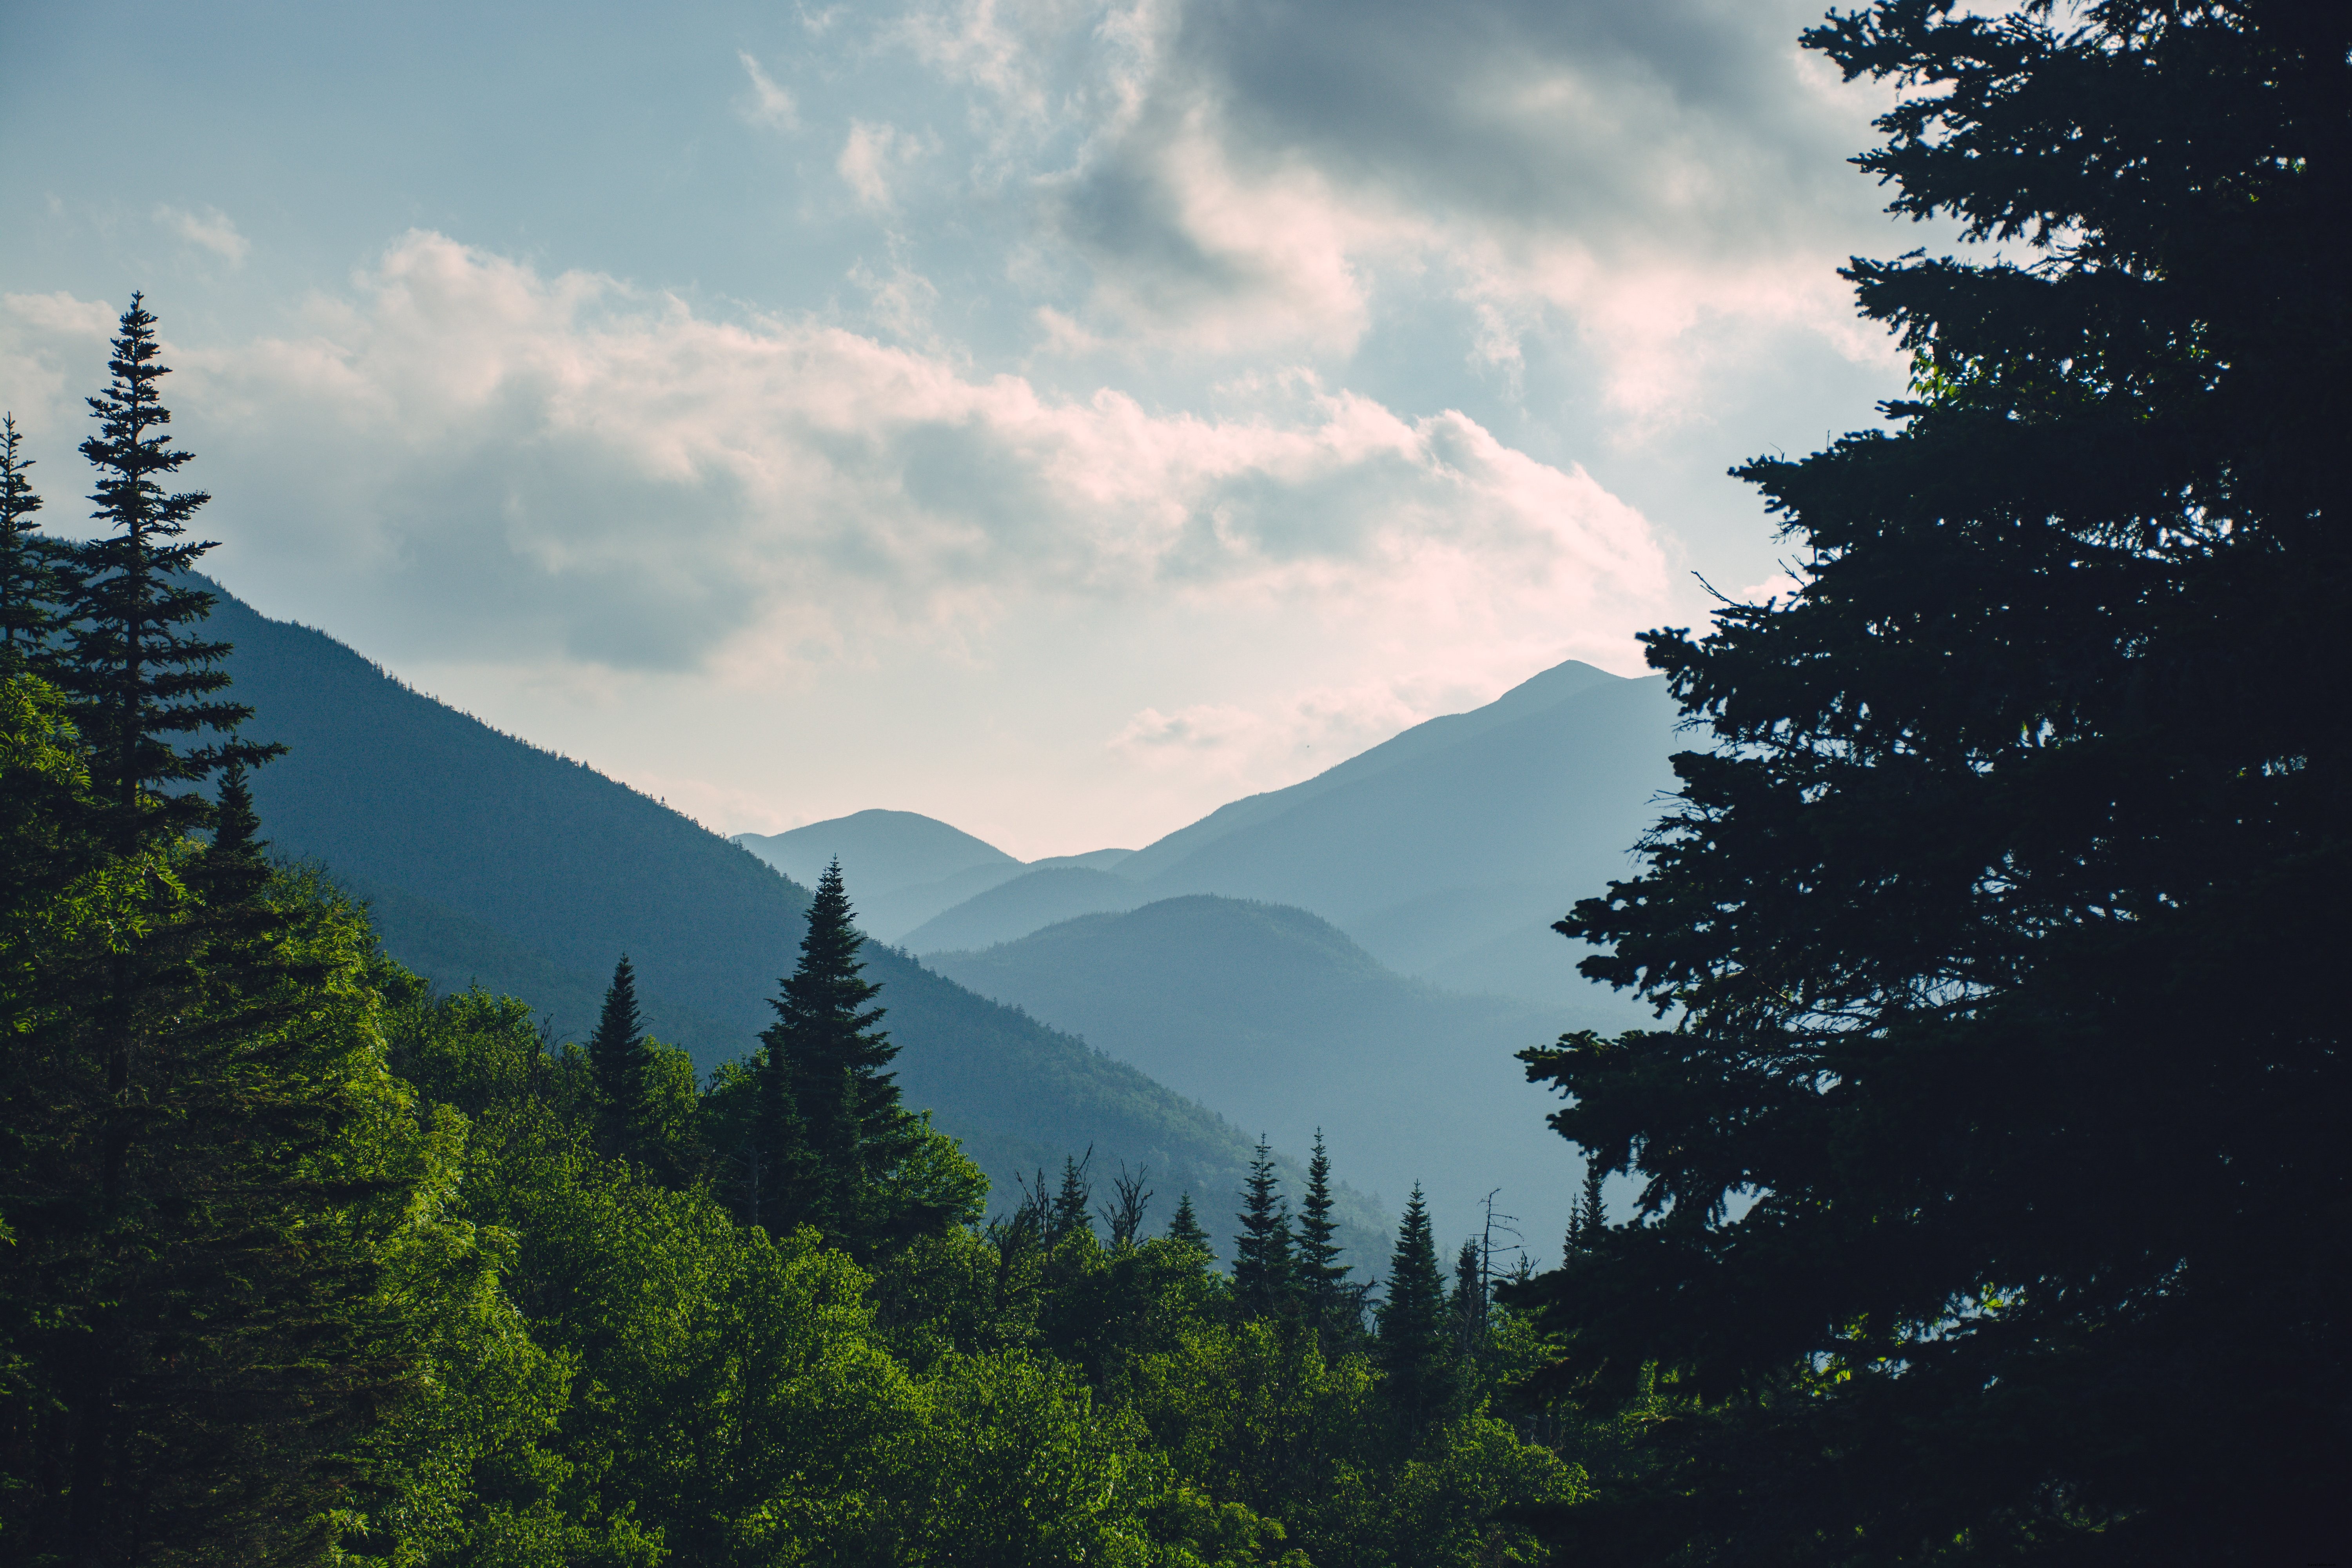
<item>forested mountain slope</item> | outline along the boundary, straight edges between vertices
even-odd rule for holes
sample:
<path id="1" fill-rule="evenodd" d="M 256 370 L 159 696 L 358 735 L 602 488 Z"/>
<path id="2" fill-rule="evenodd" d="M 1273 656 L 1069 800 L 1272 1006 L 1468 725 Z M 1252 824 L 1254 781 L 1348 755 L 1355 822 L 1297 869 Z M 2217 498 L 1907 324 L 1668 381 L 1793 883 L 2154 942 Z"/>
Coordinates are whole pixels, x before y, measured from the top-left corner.
<path id="1" fill-rule="evenodd" d="M 1582 1021 L 1633 1022 L 1623 1006 L 1575 974 L 1576 951 L 1549 929 L 1572 901 L 1631 870 L 1628 847 L 1656 816 L 1658 795 L 1671 789 L 1674 709 L 1660 679 L 1624 679 L 1571 660 L 1535 677 L 1482 709 L 1432 720 L 1297 785 L 1237 801 L 1118 861 L 1107 880 L 1032 871 L 992 887 L 910 931 L 903 940 L 915 952 L 975 948 L 1017 938 L 1062 918 L 1138 906 L 1176 894 L 1203 892 L 1294 905 L 1329 920 L 1393 969 L 1459 990 L 1491 992 L 1575 1006 Z"/>
<path id="2" fill-rule="evenodd" d="M 583 1035 L 615 958 L 631 956 L 648 1026 L 690 1048 L 702 1069 L 746 1052 L 772 1016 L 767 1002 L 793 965 L 809 893 L 742 848 L 594 770 L 506 735 L 410 689 L 324 633 L 262 616 L 214 584 L 221 598 L 206 630 L 233 643 L 234 695 L 257 710 L 247 733 L 290 748 L 253 777 L 265 832 L 281 855 L 316 858 L 373 904 L 388 950 L 447 989 L 478 979 L 546 1008 L 562 1035 Z M 1014 1177 L 1094 1146 L 1097 1164 L 1150 1164 L 1163 1215 L 1186 1189 L 1219 1237 L 1249 1159 L 1243 1133 L 1213 1113 L 1069 1036 L 964 990 L 899 952 L 869 943 L 867 976 L 883 984 L 905 1096 L 961 1140 L 1009 1202 Z M 1351 1194 L 1349 1215 L 1362 1257 L 1386 1221 Z"/>
<path id="3" fill-rule="evenodd" d="M 1556 1037 L 1555 1009 L 1504 998 L 1465 996 L 1395 974 L 1331 924 L 1298 909 L 1195 894 L 1152 902 L 1132 911 L 1082 915 L 986 951 L 937 953 L 929 962 L 961 983 L 1078 1034 L 1180 1091 L 1199 1097 L 1284 1147 L 1302 1147 L 1320 1126 L 1338 1166 L 1393 1206 L 1420 1180 L 1442 1237 L 1468 1231 L 1479 1199 L 1499 1186 L 1498 1206 L 1521 1216 L 1532 1245 L 1547 1256 L 1566 1224 L 1580 1170 L 1575 1152 L 1544 1123 L 1557 1100 L 1528 1084 L 1513 1052 Z"/>

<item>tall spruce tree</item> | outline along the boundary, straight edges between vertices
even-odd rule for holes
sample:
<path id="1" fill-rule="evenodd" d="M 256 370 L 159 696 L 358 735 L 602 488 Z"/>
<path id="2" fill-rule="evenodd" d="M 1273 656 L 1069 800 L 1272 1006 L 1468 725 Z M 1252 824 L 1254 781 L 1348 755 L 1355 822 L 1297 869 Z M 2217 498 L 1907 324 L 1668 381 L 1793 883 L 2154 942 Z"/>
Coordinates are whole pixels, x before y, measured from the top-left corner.
<path id="1" fill-rule="evenodd" d="M 63 554 L 57 543 L 38 532 L 34 519 L 44 504 L 28 476 L 33 461 L 21 456 L 21 435 L 12 415 L 0 416 L 0 674 L 29 668 L 37 672 L 50 664 L 50 637 L 58 623 L 66 584 L 61 570 Z"/>
<path id="2" fill-rule="evenodd" d="M 1718 611 L 1709 635 L 1653 634 L 1648 655 L 1715 749 L 1675 758 L 1681 798 L 1645 846 L 1643 874 L 1578 906 L 1562 929 L 1601 950 L 1584 967 L 1676 1015 L 1672 1030 L 1568 1038 L 1529 1066 L 1569 1095 L 1559 1129 L 1644 1185 L 1596 1260 L 1548 1279 L 1566 1385 L 1627 1392 L 1644 1365 L 1716 1413 L 1679 1426 L 1676 1497 L 1622 1495 L 1591 1517 L 1645 1521 L 1644 1560 L 1885 1563 L 1938 1560 L 2080 1563 L 2310 1562 L 2352 1540 L 2352 1338 L 2342 1237 L 2352 1233 L 2352 1051 L 2332 974 L 2352 945 L 2352 731 L 2338 719 L 2352 673 L 2343 608 L 2352 564 L 2341 457 L 2352 385 L 2352 7 L 2281 0 L 2115 0 L 1990 16 L 1922 0 L 1888 0 L 1808 33 L 1805 46 L 1903 91 L 1863 170 L 1892 185 L 1897 213 L 1949 220 L 1987 249 L 1852 265 L 1863 314 L 1902 334 L 1916 394 L 1885 408 L 1891 427 L 1744 468 L 1796 542 L 1793 593 Z"/>
<path id="3" fill-rule="evenodd" d="M 821 877 L 810 907 L 798 965 L 773 1003 L 779 1019 L 765 1033 L 762 1137 L 775 1152 L 770 1174 L 783 1225 L 805 1221 L 858 1248 L 868 1245 L 892 1224 L 875 1212 L 878 1179 L 903 1159 L 922 1135 L 919 1122 L 903 1108 L 890 1066 L 898 1049 L 877 1026 L 887 1010 L 872 1005 L 880 986 L 865 979 L 857 954 L 861 943 L 837 859 Z"/>
<path id="4" fill-rule="evenodd" d="M 598 1100 L 598 1143 L 607 1156 L 645 1162 L 650 1117 L 647 1077 L 649 1052 L 635 993 L 634 970 L 625 953 L 618 960 L 603 1003 L 598 1026 L 590 1041 L 588 1053 Z"/>
<path id="5" fill-rule="evenodd" d="M 1197 1247 L 1205 1252 L 1213 1251 L 1211 1237 L 1199 1223 L 1190 1194 L 1188 1191 L 1180 1195 L 1180 1201 L 1168 1230 L 1170 1239 Z"/>
<path id="6" fill-rule="evenodd" d="M 1086 1158 L 1066 1155 L 1065 1167 L 1059 1186 L 1047 1212 L 1045 1227 L 1048 1245 L 1082 1231 L 1091 1234 L 1091 1184 L 1086 1180 L 1085 1170 L 1093 1151 L 1089 1148 Z"/>
<path id="7" fill-rule="evenodd" d="M 1385 1400 L 1402 1432 L 1411 1438 L 1444 1410 L 1451 1390 L 1445 1289 L 1423 1192 L 1417 1182 L 1412 1190 L 1392 1255 L 1384 1298 L 1377 1312 L 1377 1359 L 1383 1372 Z"/>
<path id="8" fill-rule="evenodd" d="M 215 597 L 184 578 L 213 543 L 183 540 L 189 521 L 210 498 L 201 491 L 168 492 L 161 481 L 176 474 L 194 454 L 173 448 L 159 384 L 169 371 L 160 361 L 153 318 L 135 293 L 112 342 L 108 388 L 88 401 L 100 429 L 79 448 L 99 472 L 93 516 L 107 531 L 73 549 L 64 653 L 58 669 L 92 761 L 92 774 L 111 816 L 111 836 L 119 854 L 151 837 L 169 837 L 205 820 L 207 805 L 197 791 L 170 786 L 196 784 L 230 761 L 257 763 L 283 749 L 238 740 L 234 733 L 251 710 L 219 697 L 228 685 L 226 643 L 203 640 L 189 629 L 208 616 Z"/>
<path id="9" fill-rule="evenodd" d="M 1352 1281 L 1338 1241 L 1329 1162 L 1323 1134 L 1319 1127 L 1315 1134 L 1297 1229 L 1294 1267 L 1307 1315 L 1326 1341 L 1327 1352 L 1351 1342 L 1361 1331 L 1363 1289 Z"/>
<path id="10" fill-rule="evenodd" d="M 1250 1316 L 1270 1315 L 1295 1303 L 1297 1286 L 1288 1213 L 1279 1190 L 1269 1146 L 1262 1138 L 1256 1148 L 1243 1191 L 1233 1279 L 1235 1301 Z"/>

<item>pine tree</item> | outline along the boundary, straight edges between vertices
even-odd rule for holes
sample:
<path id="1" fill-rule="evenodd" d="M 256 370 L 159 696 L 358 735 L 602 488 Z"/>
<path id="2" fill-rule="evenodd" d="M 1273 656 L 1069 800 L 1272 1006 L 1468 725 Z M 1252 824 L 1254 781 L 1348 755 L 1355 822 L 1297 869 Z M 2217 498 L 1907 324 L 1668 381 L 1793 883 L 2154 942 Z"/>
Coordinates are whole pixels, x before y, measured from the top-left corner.
<path id="1" fill-rule="evenodd" d="M 1244 1188 L 1233 1279 L 1235 1300 L 1244 1312 L 1252 1316 L 1270 1315 L 1295 1303 L 1297 1277 L 1294 1271 L 1289 1215 L 1279 1192 L 1268 1143 L 1260 1139 Z"/>
<path id="2" fill-rule="evenodd" d="M 219 698 L 230 679 L 221 666 L 228 645 L 197 638 L 185 629 L 208 616 L 215 598 L 183 577 L 213 544 L 180 542 L 189 521 L 210 498 L 202 492 L 167 493 L 159 480 L 174 474 L 193 455 L 172 447 L 158 384 L 169 371 L 158 359 L 154 320 L 135 293 L 112 341 L 109 387 L 89 401 L 100 430 L 79 448 L 99 471 L 93 516 L 111 531 L 74 548 L 62 683 L 74 701 L 74 716 L 92 755 L 93 778 L 113 818 L 112 838 L 118 854 L 153 836 L 167 837 L 206 819 L 206 802 L 193 790 L 168 793 L 168 786 L 199 782 L 230 761 L 256 763 L 283 750 L 236 740 L 234 732 L 251 710 Z"/>
<path id="3" fill-rule="evenodd" d="M 61 552 L 56 543 L 37 531 L 33 519 L 44 504 L 26 473 L 34 463 L 20 455 L 20 433 L 12 415 L 0 416 L 0 674 L 26 669 L 39 672 L 53 662 L 49 638 L 58 621 L 58 602 L 66 591 Z"/>
<path id="4" fill-rule="evenodd" d="M 646 1162 L 648 1114 L 646 1076 L 648 1050 L 635 993 L 634 970 L 626 954 L 620 956 L 604 1000 L 599 1024 L 590 1042 L 588 1053 L 599 1104 L 598 1144 L 607 1156 Z"/>
<path id="5" fill-rule="evenodd" d="M 2352 731 L 2338 720 L 2352 678 L 2343 593 L 2352 575 L 2341 449 L 2352 419 L 2351 7 L 2289 0 L 2105 0 L 2000 15 L 1916 0 L 1883 0 L 1816 27 L 1805 46 L 1899 92 L 1861 167 L 1894 192 L 1893 211 L 1951 225 L 1981 247 L 1851 265 L 1862 315 L 1901 334 L 1914 394 L 1884 407 L 1886 427 L 1743 467 L 1790 537 L 1794 590 L 1645 640 L 1706 749 L 1675 757 L 1679 795 L 1643 845 L 1641 874 L 1577 905 L 1562 930 L 1594 948 L 1584 971 L 1673 1011 L 1673 1026 L 1530 1053 L 1530 1070 L 1568 1097 L 1554 1125 L 1642 1190 L 1592 1260 L 1547 1279 L 1563 1384 L 1633 1396 L 1639 1371 L 1726 1401 L 1719 1427 L 1689 1422 L 1675 1488 L 1611 1515 L 1659 1531 L 1652 1559 L 1845 1562 L 1913 1561 L 1937 1541 L 2001 1562 L 2307 1562 L 2352 1540 L 2352 1325 L 2342 1238 L 2352 1227 L 2352 1050 L 2335 974 L 2352 948 Z"/>
<path id="6" fill-rule="evenodd" d="M 1083 1230 L 1091 1234 L 1090 1206 L 1092 1191 L 1083 1173 L 1093 1151 L 1089 1148 L 1086 1160 L 1066 1155 L 1065 1170 L 1055 1195 L 1048 1211 L 1045 1228 L 1049 1246 Z"/>
<path id="7" fill-rule="evenodd" d="M 1457 1353 L 1465 1358 L 1475 1355 L 1484 1343 L 1489 1298 L 1486 1260 L 1479 1241 L 1465 1238 L 1457 1255 L 1451 1304 L 1454 1316 Z"/>
<path id="8" fill-rule="evenodd" d="M 1579 1206 L 1572 1212 L 1566 1239 L 1565 1255 L 1570 1260 L 1595 1248 L 1606 1226 L 1602 1192 L 1604 1171 L 1598 1159 L 1588 1157 Z"/>
<path id="9" fill-rule="evenodd" d="M 762 1036 L 772 1084 L 761 1102 L 772 1108 L 764 1133 L 780 1153 L 772 1175 L 794 1224 L 803 1219 L 856 1248 L 866 1247 L 898 1223 L 874 1211 L 878 1179 L 900 1162 L 922 1135 L 919 1121 L 903 1109 L 890 1065 L 898 1049 L 877 1026 L 886 1011 L 872 1005 L 880 986 L 864 979 L 857 953 L 862 942 L 836 859 L 821 878 L 811 903 L 798 966 L 772 1004 L 779 1018 Z"/>
<path id="10" fill-rule="evenodd" d="M 1180 1195 L 1180 1202 L 1168 1230 L 1170 1239 L 1210 1252 L 1213 1250 L 1211 1238 L 1199 1222 L 1188 1192 Z"/>
<path id="11" fill-rule="evenodd" d="M 1364 1289 L 1353 1281 L 1338 1241 L 1328 1157 L 1320 1128 L 1315 1134 L 1297 1233 L 1294 1266 L 1309 1319 L 1325 1338 L 1327 1353 L 1352 1341 L 1360 1332 Z"/>
<path id="12" fill-rule="evenodd" d="M 1384 1373 L 1386 1401 L 1402 1431 L 1412 1436 L 1444 1408 L 1449 1391 L 1445 1289 L 1422 1188 L 1416 1182 L 1411 1193 L 1392 1256 L 1384 1300 L 1378 1310 L 1377 1358 Z"/>

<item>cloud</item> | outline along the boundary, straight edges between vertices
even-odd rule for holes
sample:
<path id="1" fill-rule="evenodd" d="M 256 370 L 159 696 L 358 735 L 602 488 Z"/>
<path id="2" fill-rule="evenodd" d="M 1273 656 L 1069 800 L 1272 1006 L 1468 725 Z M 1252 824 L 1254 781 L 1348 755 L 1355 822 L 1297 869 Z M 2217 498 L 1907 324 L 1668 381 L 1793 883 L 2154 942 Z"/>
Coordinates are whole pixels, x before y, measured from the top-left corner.
<path id="1" fill-rule="evenodd" d="M 913 12 L 895 34 L 923 62 L 976 94 L 989 138 L 983 162 L 1026 159 L 1038 199 L 1036 275 L 1057 274 L 1062 294 L 1040 312 L 1050 350 L 1354 355 L 1382 323 L 1450 298 L 1471 322 L 1458 351 L 1472 364 L 1517 367 L 1528 337 L 1548 335 L 1598 358 L 1602 401 L 1633 430 L 1699 416 L 1726 365 L 1752 360 L 1764 335 L 1798 331 L 1855 360 L 1887 353 L 1883 336 L 1856 331 L 1836 264 L 1883 234 L 1876 194 L 1843 161 L 1868 140 L 1874 89 L 1840 85 L 1794 47 L 1819 8 L 1795 0 L 1668 0 L 1641 7 L 1583 0 L 1476 0 L 1446 8 L 1381 0 L 1246 6 L 1202 0 L 1026 5 L 971 1 Z"/>
<path id="2" fill-rule="evenodd" d="M 233 221 L 216 208 L 206 207 L 203 216 L 168 205 L 159 205 L 152 215 L 154 221 L 188 242 L 215 253 L 234 267 L 242 265 L 251 248 L 249 241 L 238 232 Z"/>
<path id="3" fill-rule="evenodd" d="M 923 151 L 921 141 L 889 124 L 855 121 L 836 162 L 836 171 L 864 207 L 878 212 L 893 205 L 892 183 L 898 173 L 911 163 Z"/>
<path id="4" fill-rule="evenodd" d="M 551 648 L 604 668 L 793 671 L 916 646 L 971 660 L 1040 621 L 1107 626 L 1154 617 L 1186 636 L 1295 637 L 1418 668 L 1465 662 L 1511 679 L 1573 650 L 1624 663 L 1625 639 L 1664 600 L 1664 560 L 1645 520 L 1579 468 L 1538 463 L 1458 411 L 1412 418 L 1301 376 L 1260 387 L 1255 406 L 1218 417 L 1156 411 L 1108 388 L 1075 399 L 810 319 L 718 321 L 591 274 L 552 276 L 426 232 L 395 245 L 351 297 L 313 301 L 307 333 L 182 352 L 176 402 L 219 502 L 210 521 L 251 558 L 324 584 L 365 579 L 378 637 L 447 657 L 536 658 Z"/>
<path id="5" fill-rule="evenodd" d="M 754 57 L 745 51 L 739 51 L 738 56 L 752 86 L 755 100 L 744 112 L 744 117 L 750 123 L 786 132 L 796 130 L 799 125 L 797 108 L 793 94 L 772 79 Z"/>

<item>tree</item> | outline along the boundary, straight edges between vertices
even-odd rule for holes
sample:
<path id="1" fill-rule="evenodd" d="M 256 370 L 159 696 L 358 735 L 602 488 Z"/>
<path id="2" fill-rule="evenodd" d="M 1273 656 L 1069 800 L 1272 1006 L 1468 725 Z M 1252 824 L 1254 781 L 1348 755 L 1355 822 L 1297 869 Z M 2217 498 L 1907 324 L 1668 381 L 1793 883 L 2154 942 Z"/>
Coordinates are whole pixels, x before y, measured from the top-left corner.
<path id="1" fill-rule="evenodd" d="M 20 456 L 21 436 L 12 415 L 0 416 L 0 674 L 49 666 L 49 639 L 58 621 L 57 602 L 64 590 L 58 547 L 37 531 L 33 519 L 44 504 L 26 473 L 34 462 Z"/>
<path id="2" fill-rule="evenodd" d="M 1488 1288 L 1486 1262 L 1478 1240 L 1465 1239 L 1457 1254 L 1451 1305 L 1454 1319 L 1454 1332 L 1459 1353 L 1466 1358 L 1475 1353 L 1483 1339 L 1487 1321 Z"/>
<path id="3" fill-rule="evenodd" d="M 159 362 L 154 319 L 135 293 L 112 341 L 109 387 L 89 401 L 100 430 L 79 448 L 99 471 L 93 517 L 111 530 L 75 549 L 61 682 L 74 700 L 74 719 L 92 753 L 94 779 L 111 816 L 117 853 L 151 836 L 167 837 L 206 820 L 206 802 L 194 790 L 167 793 L 170 785 L 196 783 L 232 761 L 256 764 L 283 749 L 236 740 L 234 732 L 251 710 L 218 698 L 230 680 L 222 665 L 228 645 L 198 639 L 186 629 L 209 616 L 215 596 L 185 581 L 184 574 L 213 546 L 209 542 L 180 542 L 189 521 L 210 498 L 203 492 L 167 493 L 159 480 L 176 473 L 194 454 L 172 448 L 158 384 L 170 371 Z"/>
<path id="4" fill-rule="evenodd" d="M 1561 924 L 1599 949 L 1585 972 L 1646 995 L 1672 1025 L 1529 1054 L 1530 1072 L 1570 1095 L 1556 1126 L 1643 1188 L 1592 1261 L 1546 1279 L 1564 1385 L 1622 1394 L 1644 1364 L 1712 1411 L 1673 1460 L 1689 1496 L 1625 1494 L 1607 1517 L 1656 1531 L 1652 1559 L 1912 1562 L 1943 1542 L 1951 1559 L 2084 1563 L 2305 1561 L 2341 1545 L 2352 1443 L 2342 1239 L 2352 1221 L 2352 1057 L 2331 974 L 2352 941 L 2342 587 L 2352 580 L 2339 452 L 2352 391 L 2346 254 L 2352 238 L 2352 13 L 2338 5 L 2116 1 L 1984 17 L 1921 0 L 1890 0 L 1805 36 L 1843 70 L 1908 89 L 1862 168 L 1894 185 L 1895 212 L 1946 218 L 2005 252 L 1853 263 L 1862 312 L 1902 333 L 1916 388 L 1880 431 L 1741 468 L 1798 543 L 1793 592 L 1718 610 L 1709 637 L 1653 633 L 1648 654 L 1714 748 L 1676 757 L 1680 799 L 1643 847 L 1647 868 Z"/>
<path id="5" fill-rule="evenodd" d="M 1298 1223 L 1293 1265 L 1309 1318 L 1327 1340 L 1326 1353 L 1334 1353 L 1360 1335 L 1365 1288 L 1352 1281 L 1338 1241 L 1328 1158 L 1322 1131 L 1316 1130 Z"/>
<path id="6" fill-rule="evenodd" d="M 1255 1316 L 1275 1313 L 1293 1302 L 1296 1281 L 1291 1249 L 1292 1239 L 1286 1206 L 1280 1196 L 1268 1144 L 1261 1138 L 1244 1183 L 1233 1276 L 1235 1300 L 1245 1314 Z"/>
<path id="7" fill-rule="evenodd" d="M 1392 1256 L 1384 1300 L 1378 1310 L 1377 1359 L 1384 1373 L 1388 1405 L 1402 1429 L 1410 1436 L 1442 1412 L 1450 1391 L 1445 1316 L 1446 1300 L 1424 1198 L 1417 1182 L 1410 1194 Z"/>
<path id="8" fill-rule="evenodd" d="M 1091 1146 L 1084 1159 L 1066 1154 L 1065 1168 L 1057 1192 L 1048 1209 L 1045 1230 L 1048 1246 L 1084 1230 L 1091 1236 L 1091 1186 L 1085 1177 L 1085 1166 L 1091 1161 Z"/>
<path id="9" fill-rule="evenodd" d="M 1605 1172 L 1598 1159 L 1588 1157 L 1580 1202 L 1572 1213 L 1565 1241 L 1565 1258 L 1570 1260 L 1598 1247 L 1601 1234 L 1607 1227 L 1602 1189 Z"/>
<path id="10" fill-rule="evenodd" d="M 600 1106 L 598 1142 L 603 1152 L 610 1156 L 645 1161 L 650 1111 L 647 1078 L 649 1054 L 635 993 L 634 970 L 625 953 L 618 961 L 603 1003 L 599 1024 L 587 1048 Z"/>
<path id="11" fill-rule="evenodd" d="M 1115 1199 L 1100 1212 L 1115 1247 L 1132 1245 L 1139 1238 L 1152 1193 L 1144 1184 L 1148 1176 L 1148 1167 L 1141 1167 L 1130 1175 L 1122 1161 L 1119 1173 L 1114 1180 Z"/>
<path id="12" fill-rule="evenodd" d="M 1180 1195 L 1180 1203 L 1171 1222 L 1168 1233 L 1170 1239 L 1209 1252 L 1213 1251 L 1211 1238 L 1199 1222 L 1188 1192 Z"/>

